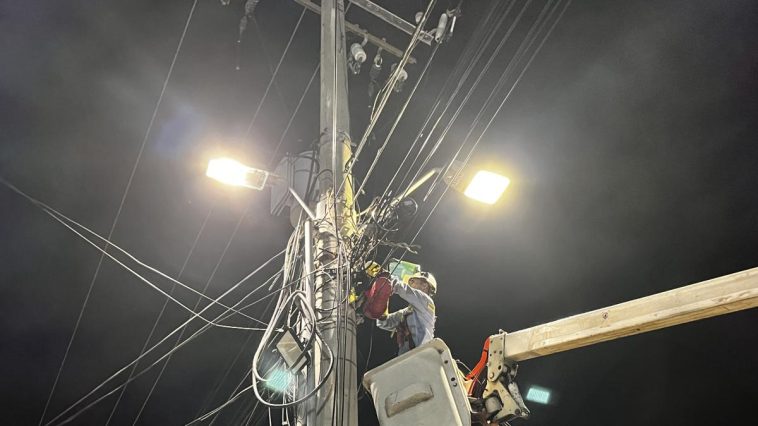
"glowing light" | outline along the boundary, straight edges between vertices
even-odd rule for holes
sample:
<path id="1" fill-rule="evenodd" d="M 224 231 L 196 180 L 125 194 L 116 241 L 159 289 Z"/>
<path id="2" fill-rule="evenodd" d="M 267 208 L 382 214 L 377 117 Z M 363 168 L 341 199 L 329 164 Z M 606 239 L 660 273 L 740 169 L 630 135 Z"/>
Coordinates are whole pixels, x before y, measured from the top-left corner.
<path id="1" fill-rule="evenodd" d="M 279 368 L 275 369 L 270 373 L 265 382 L 265 386 L 270 389 L 277 392 L 284 392 L 289 388 L 293 381 L 294 377 L 288 370 Z"/>
<path id="2" fill-rule="evenodd" d="M 542 404 L 548 404 L 550 399 L 550 391 L 546 389 L 534 386 L 531 386 L 527 393 L 526 399 L 530 401 Z"/>
<path id="3" fill-rule="evenodd" d="M 259 190 L 264 188 L 268 176 L 268 172 L 253 168 L 248 167 L 232 159 L 226 158 L 217 158 L 209 161 L 206 173 L 207 176 L 226 184 L 236 186 L 241 186 Z"/>
<path id="4" fill-rule="evenodd" d="M 499 199 L 510 183 L 509 179 L 503 176 L 487 171 L 481 171 L 477 172 L 463 193 L 468 197 L 487 204 L 493 204 Z"/>

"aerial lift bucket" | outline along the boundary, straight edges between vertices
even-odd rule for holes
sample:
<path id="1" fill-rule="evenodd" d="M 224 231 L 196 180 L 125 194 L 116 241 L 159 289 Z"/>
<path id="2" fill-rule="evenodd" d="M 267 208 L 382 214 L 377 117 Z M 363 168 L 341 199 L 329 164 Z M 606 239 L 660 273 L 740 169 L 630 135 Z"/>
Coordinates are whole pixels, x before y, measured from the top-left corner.
<path id="1" fill-rule="evenodd" d="M 385 426 L 408 426 L 471 425 L 471 411 L 463 381 L 464 378 L 459 371 L 449 349 L 441 339 L 434 339 L 366 373 L 363 379 L 363 386 L 371 393 L 380 425 Z"/>

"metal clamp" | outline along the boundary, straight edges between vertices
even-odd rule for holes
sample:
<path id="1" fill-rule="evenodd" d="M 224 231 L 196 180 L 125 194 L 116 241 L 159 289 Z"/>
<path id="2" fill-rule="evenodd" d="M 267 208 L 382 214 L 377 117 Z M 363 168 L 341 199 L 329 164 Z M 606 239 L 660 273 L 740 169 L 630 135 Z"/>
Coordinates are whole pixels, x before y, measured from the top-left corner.
<path id="1" fill-rule="evenodd" d="M 490 337 L 487 367 L 487 383 L 482 396 L 487 417 L 490 422 L 502 423 L 517 418 L 529 419 L 530 411 L 526 407 L 515 380 L 518 367 L 516 362 L 505 357 L 505 337 L 507 333 L 501 330 L 499 334 Z"/>

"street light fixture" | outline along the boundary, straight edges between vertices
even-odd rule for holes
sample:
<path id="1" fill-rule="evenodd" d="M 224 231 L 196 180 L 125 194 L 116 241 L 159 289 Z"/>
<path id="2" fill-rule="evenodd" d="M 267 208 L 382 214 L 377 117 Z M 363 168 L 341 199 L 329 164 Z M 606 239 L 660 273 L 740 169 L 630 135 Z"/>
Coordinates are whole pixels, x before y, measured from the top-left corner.
<path id="1" fill-rule="evenodd" d="M 510 184 L 510 180 L 506 177 L 490 171 L 482 170 L 475 170 L 459 161 L 455 161 L 446 171 L 442 179 L 448 186 L 465 195 L 470 198 L 483 203 L 492 205 L 499 199 Z M 436 175 L 443 172 L 443 168 L 434 168 L 421 177 L 416 181 L 409 185 L 407 189 L 397 196 L 393 200 L 396 205 L 404 199 L 430 179 Z"/>
<path id="2" fill-rule="evenodd" d="M 481 170 L 476 173 L 464 191 L 464 195 L 475 200 L 492 205 L 499 199 L 510 183 L 508 178 L 489 171 Z"/>
<path id="3" fill-rule="evenodd" d="M 217 158 L 209 161 L 206 173 L 207 176 L 228 185 L 245 187 L 257 190 L 262 190 L 265 186 L 269 178 L 270 173 L 266 171 L 246 166 L 235 160 L 227 158 Z"/>
<path id="4" fill-rule="evenodd" d="M 207 176 L 225 184 L 244 187 L 256 190 L 263 190 L 266 185 L 271 185 L 274 183 L 284 182 L 284 179 L 268 171 L 247 166 L 235 160 L 227 158 L 216 158 L 209 161 L 206 173 Z M 285 184 L 288 190 L 310 218 L 315 221 L 315 215 L 293 188 Z"/>
<path id="5" fill-rule="evenodd" d="M 308 217 L 305 222 L 304 229 L 304 243 L 306 247 L 313 247 L 312 223 L 316 221 L 316 216 L 286 179 L 268 171 L 250 167 L 230 158 L 214 158 L 208 162 L 208 167 L 204 173 L 209 177 L 227 185 L 240 186 L 261 191 L 267 185 L 286 186 L 289 192 Z M 306 293 L 307 300 L 313 300 L 313 284 L 311 276 L 311 268 L 313 264 L 312 254 L 310 250 L 305 250 L 305 273 L 308 291 Z M 291 349 L 294 347 L 285 340 L 279 342 L 282 346 L 277 348 L 283 356 L 288 352 L 287 348 Z M 278 383 L 286 382 L 284 373 L 278 371 Z M 299 369 L 303 365 L 298 365 Z M 300 360 L 301 356 L 296 358 Z"/>

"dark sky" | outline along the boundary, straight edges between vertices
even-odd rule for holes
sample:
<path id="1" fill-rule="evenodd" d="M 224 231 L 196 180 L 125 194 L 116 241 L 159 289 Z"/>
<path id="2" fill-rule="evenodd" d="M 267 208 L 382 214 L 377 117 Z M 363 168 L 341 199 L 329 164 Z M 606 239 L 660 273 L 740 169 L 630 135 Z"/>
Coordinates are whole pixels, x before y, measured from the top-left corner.
<path id="1" fill-rule="evenodd" d="M 499 329 L 517 330 L 574 314 L 758 266 L 758 4 L 750 1 L 576 1 L 572 4 L 483 139 L 471 162 L 505 170 L 513 182 L 505 197 L 491 209 L 481 207 L 453 192 L 446 196 L 419 237 L 422 253 L 410 258 L 434 272 L 439 282 L 437 333 L 464 363 L 475 364 L 485 338 Z M 302 8 L 290 1 L 262 0 L 258 12 L 259 32 L 250 26 L 242 48 L 241 70 L 235 71 L 235 41 L 241 1 L 224 8 L 215 0 L 200 0 L 113 236 L 114 242 L 168 274 L 177 274 L 206 216 L 207 224 L 181 280 L 199 290 L 206 284 L 241 216 L 242 222 L 207 290 L 215 297 L 284 246 L 291 228 L 286 218 L 269 216 L 269 194 L 221 188 L 203 177 L 204 163 L 212 153 L 233 153 L 250 164 L 265 166 L 318 60 L 318 17 L 308 12 L 248 138 L 242 137 Z M 48 1 L 0 1 L 0 176 L 101 234 L 108 234 L 192 1 Z M 751 424 L 758 392 L 756 311 L 746 311 L 525 362 L 518 373 L 522 392 L 534 384 L 555 390 L 556 399 L 548 407 L 532 403 L 531 425 L 608 425 Z M 0 191 L 0 387 L 4 407 L 3 424 L 22 425 L 38 423 L 98 260 L 97 252 L 22 198 L 3 187 Z M 47 414 L 50 419 L 137 355 L 165 299 L 113 263 L 104 262 Z M 180 425 L 224 401 L 249 366 L 259 334 L 215 329 L 188 345 L 171 360 L 139 424 Z M 369 189 L 371 195 L 387 183 L 475 28 L 482 23 L 490 2 L 472 0 L 463 2 L 463 15 L 451 44 L 443 45 Z M 511 53 L 506 48 L 432 163 L 441 165 L 453 152 Z M 285 151 L 302 151 L 318 134 L 317 84 L 309 93 L 283 145 Z M 129 386 L 111 424 L 131 424 L 156 375 L 152 371 Z M 366 124 L 366 70 L 350 82 L 354 139 Z M 357 9 L 349 11 L 347 18 L 403 47 L 408 39 Z M 388 335 L 375 329 L 369 367 L 389 360 L 395 349 Z M 83 414 L 73 424 L 104 424 L 116 400 L 112 397 Z M 230 424 L 252 405 L 252 394 L 226 410 L 216 424 Z M 171 304 L 156 333 L 167 333 L 187 316 Z M 423 2 L 380 1 L 409 20 Z M 371 327 L 359 327 L 359 363 L 365 365 Z M 361 408 L 361 425 L 376 424 L 366 397 Z M 395 98 L 377 132 L 379 141 L 399 104 Z M 210 392 L 239 353 L 219 392 L 211 399 Z M 187 291 L 176 293 L 188 305 L 196 299 Z M 430 52 L 424 45 L 415 54 L 422 63 Z M 420 73 L 420 65 L 408 68 L 412 81 Z M 544 3 L 535 1 L 525 21 Z M 166 291 L 171 283 L 155 278 Z"/>

